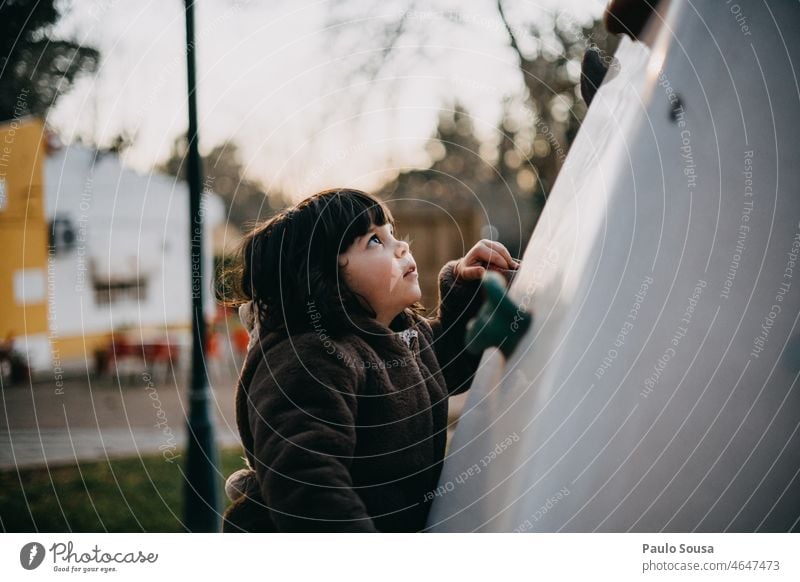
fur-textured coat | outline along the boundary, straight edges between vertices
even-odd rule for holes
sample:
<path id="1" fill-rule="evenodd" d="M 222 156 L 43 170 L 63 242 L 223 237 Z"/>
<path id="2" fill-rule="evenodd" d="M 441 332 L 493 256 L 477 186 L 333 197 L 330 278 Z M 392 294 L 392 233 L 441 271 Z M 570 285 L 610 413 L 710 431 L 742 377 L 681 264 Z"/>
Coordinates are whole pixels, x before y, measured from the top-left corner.
<path id="1" fill-rule="evenodd" d="M 412 532 L 424 529 L 432 492 L 437 486 L 445 450 L 449 396 L 468 389 L 480 358 L 464 350 L 465 325 L 481 305 L 479 281 L 456 280 L 452 272 L 456 261 L 449 261 L 439 273 L 440 308 L 438 318 L 428 319 L 406 309 L 387 328 L 372 317 L 354 318 L 355 330 L 334 341 L 326 335 L 321 319 L 316 330 L 290 337 L 273 332 L 265 334 L 249 352 L 239 378 L 236 400 L 237 423 L 249 467 L 232 488 L 238 498 L 226 512 L 222 531 L 309 532 L 313 531 Z"/>

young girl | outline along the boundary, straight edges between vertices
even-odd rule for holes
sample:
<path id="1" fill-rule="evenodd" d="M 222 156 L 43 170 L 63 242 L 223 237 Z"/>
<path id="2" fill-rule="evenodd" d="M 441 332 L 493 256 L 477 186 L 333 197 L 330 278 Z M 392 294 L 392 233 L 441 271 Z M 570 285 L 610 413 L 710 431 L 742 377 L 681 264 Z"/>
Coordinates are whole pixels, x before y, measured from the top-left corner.
<path id="1" fill-rule="evenodd" d="M 297 532 L 310 531 L 414 532 L 424 529 L 432 491 L 436 490 L 445 450 L 449 396 L 467 390 L 480 358 L 464 350 L 465 325 L 481 305 L 479 283 L 486 269 L 509 270 L 518 266 L 502 243 L 482 239 L 463 258 L 446 263 L 439 274 L 440 299 L 436 318 L 423 318 L 416 265 L 407 243 L 395 238 L 394 219 L 384 204 L 365 192 L 349 189 L 325 190 L 284 211 L 255 229 L 243 242 L 241 271 L 237 275 L 243 320 L 251 322 L 253 339 L 239 379 L 236 400 L 237 423 L 248 467 L 230 476 L 225 490 L 234 502 L 225 513 L 223 531 Z"/>

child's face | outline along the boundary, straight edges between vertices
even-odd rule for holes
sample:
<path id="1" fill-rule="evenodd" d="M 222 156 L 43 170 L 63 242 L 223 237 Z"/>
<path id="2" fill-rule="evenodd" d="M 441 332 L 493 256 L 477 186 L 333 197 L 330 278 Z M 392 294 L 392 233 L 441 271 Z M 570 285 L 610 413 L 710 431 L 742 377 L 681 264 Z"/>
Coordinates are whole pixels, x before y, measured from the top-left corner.
<path id="1" fill-rule="evenodd" d="M 387 326 L 405 308 L 420 300 L 421 296 L 416 265 L 407 243 L 394 238 L 394 230 L 391 224 L 387 223 L 381 226 L 372 225 L 366 234 L 356 239 L 347 250 L 339 255 L 339 263 L 342 268 L 344 279 L 349 289 L 366 299 L 376 314 L 376 319 Z"/>

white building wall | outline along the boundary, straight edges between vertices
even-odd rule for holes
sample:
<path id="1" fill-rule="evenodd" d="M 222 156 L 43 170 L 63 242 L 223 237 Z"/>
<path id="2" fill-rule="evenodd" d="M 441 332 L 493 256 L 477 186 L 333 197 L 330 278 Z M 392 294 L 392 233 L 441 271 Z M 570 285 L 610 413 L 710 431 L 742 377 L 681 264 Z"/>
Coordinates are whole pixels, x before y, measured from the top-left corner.
<path id="1" fill-rule="evenodd" d="M 48 287 L 51 293 L 50 310 L 51 331 L 61 338 L 110 332 L 124 327 L 148 330 L 172 326 L 190 326 L 191 316 L 188 184 L 160 174 L 143 175 L 123 167 L 116 156 L 107 154 L 96 157 L 93 150 L 79 146 L 70 146 L 57 151 L 48 158 L 45 165 L 46 220 L 67 219 L 74 229 L 75 241 L 72 250 L 51 254 L 48 266 Z M 212 230 L 225 219 L 224 204 L 214 193 L 203 193 L 204 229 L 203 233 L 205 306 L 206 318 L 213 318 L 215 311 L 212 289 L 213 266 Z M 93 277 L 111 280 L 133 279 L 138 277 L 146 282 L 146 288 L 140 295 L 108 303 L 99 302 L 93 283 Z"/>

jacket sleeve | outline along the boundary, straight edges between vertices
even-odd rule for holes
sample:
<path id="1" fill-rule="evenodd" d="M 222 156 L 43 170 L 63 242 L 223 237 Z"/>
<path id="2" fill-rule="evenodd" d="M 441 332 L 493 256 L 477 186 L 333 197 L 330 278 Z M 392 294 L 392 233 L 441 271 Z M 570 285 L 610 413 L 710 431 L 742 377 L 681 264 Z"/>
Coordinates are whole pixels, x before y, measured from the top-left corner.
<path id="1" fill-rule="evenodd" d="M 436 317 L 428 320 L 433 332 L 433 346 L 448 388 L 450 396 L 464 392 L 469 388 L 481 358 L 481 354 L 473 355 L 468 352 L 465 347 L 466 324 L 476 315 L 483 301 L 480 280 L 465 281 L 456 278 L 453 270 L 458 260 L 452 260 L 445 264 L 439 274 L 439 301 Z"/>
<path id="2" fill-rule="evenodd" d="M 275 350 L 259 366 L 250 389 L 249 423 L 252 431 L 256 473 L 263 497 L 279 532 L 328 532 L 332 531 L 369 532 L 377 531 L 362 500 L 353 486 L 350 469 L 356 443 L 357 395 L 359 369 L 346 364 L 334 354 L 329 354 L 315 336 L 312 341 L 299 346 L 298 342 L 285 341 L 283 350 Z"/>

